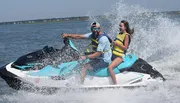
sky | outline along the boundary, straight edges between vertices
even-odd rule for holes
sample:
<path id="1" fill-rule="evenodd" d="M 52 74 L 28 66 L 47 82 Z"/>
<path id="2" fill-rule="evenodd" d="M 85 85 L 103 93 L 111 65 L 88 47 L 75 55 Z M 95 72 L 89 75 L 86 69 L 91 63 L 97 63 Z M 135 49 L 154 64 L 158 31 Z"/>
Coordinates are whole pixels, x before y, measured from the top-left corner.
<path id="1" fill-rule="evenodd" d="M 88 14 L 97 15 L 101 15 L 108 12 L 111 12 L 112 8 L 114 8 L 113 5 L 120 1 L 118 0 L 0 0 L 0 22 L 14 21 L 25 20 L 41 19 L 50 18 L 73 17 L 71 16 L 87 16 Z M 128 5 L 139 5 L 145 8 L 150 10 L 165 11 L 180 11 L 180 0 L 125 0 L 122 2 Z"/>

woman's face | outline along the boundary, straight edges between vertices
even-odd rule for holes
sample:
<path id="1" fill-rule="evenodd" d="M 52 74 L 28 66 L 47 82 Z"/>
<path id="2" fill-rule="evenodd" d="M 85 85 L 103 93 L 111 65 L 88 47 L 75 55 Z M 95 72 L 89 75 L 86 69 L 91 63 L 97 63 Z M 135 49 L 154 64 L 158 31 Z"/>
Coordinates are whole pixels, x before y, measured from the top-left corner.
<path id="1" fill-rule="evenodd" d="M 120 23 L 119 26 L 119 30 L 122 32 L 126 31 L 126 26 L 125 28 L 124 23 Z"/>

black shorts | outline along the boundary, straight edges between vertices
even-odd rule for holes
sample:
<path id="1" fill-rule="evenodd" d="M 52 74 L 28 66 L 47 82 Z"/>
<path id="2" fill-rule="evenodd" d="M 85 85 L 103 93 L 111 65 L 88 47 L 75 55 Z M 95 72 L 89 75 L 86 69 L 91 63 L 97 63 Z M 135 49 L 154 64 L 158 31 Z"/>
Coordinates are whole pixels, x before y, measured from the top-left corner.
<path id="1" fill-rule="evenodd" d="M 124 57 L 114 55 L 113 53 L 111 58 L 112 62 L 115 58 L 120 57 L 118 58 L 122 58 Z"/>
<path id="2" fill-rule="evenodd" d="M 99 59 L 92 59 L 87 63 L 91 65 L 90 66 L 94 69 L 99 69 L 104 68 L 109 66 L 109 63 L 105 62 L 103 61 L 105 60 Z"/>

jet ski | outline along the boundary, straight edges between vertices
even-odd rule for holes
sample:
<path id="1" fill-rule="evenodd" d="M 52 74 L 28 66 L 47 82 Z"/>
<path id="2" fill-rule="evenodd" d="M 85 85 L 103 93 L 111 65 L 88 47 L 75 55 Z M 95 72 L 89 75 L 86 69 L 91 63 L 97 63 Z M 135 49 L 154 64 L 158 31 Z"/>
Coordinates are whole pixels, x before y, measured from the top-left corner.
<path id="1" fill-rule="evenodd" d="M 127 87 L 144 86 L 148 85 L 148 83 L 157 81 L 161 81 L 165 80 L 162 74 L 158 72 L 155 68 L 142 59 L 137 57 L 135 54 L 129 54 L 124 57 L 124 61 L 117 67 L 113 70 L 116 75 L 118 85 L 113 85 L 113 83 L 107 68 L 97 68 L 92 71 L 88 71 L 88 72 L 83 84 L 80 83 L 80 71 L 82 65 L 88 62 L 88 60 L 83 61 L 79 60 L 80 53 L 71 40 L 64 38 L 64 45 L 61 49 L 57 49 L 53 47 L 44 46 L 44 48 L 20 57 L 16 60 L 0 68 L 0 75 L 6 82 L 9 86 L 17 90 L 22 89 L 28 89 L 33 88 L 37 89 L 41 88 L 53 88 L 57 89 L 68 88 L 83 88 L 87 89 L 92 88 L 106 88 Z"/>

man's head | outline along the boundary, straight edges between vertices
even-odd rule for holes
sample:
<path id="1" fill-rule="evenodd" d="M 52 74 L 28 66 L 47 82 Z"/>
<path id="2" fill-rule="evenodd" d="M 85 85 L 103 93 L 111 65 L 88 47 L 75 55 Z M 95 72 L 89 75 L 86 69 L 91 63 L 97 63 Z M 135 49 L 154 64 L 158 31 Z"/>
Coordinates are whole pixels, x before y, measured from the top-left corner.
<path id="1" fill-rule="evenodd" d="M 100 24 L 97 22 L 93 22 L 92 24 L 91 22 L 91 27 L 96 27 L 100 28 Z"/>
<path id="2" fill-rule="evenodd" d="M 101 30 L 100 31 L 101 27 L 100 29 L 100 24 L 98 22 L 95 22 L 91 23 L 91 29 L 92 33 L 97 34 L 99 34 Z"/>

